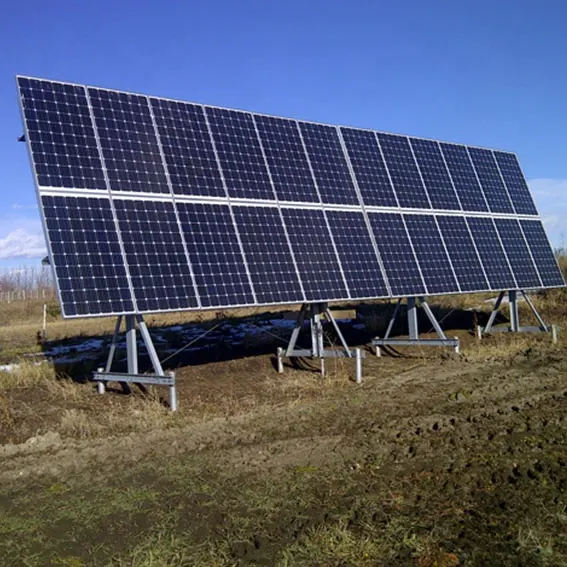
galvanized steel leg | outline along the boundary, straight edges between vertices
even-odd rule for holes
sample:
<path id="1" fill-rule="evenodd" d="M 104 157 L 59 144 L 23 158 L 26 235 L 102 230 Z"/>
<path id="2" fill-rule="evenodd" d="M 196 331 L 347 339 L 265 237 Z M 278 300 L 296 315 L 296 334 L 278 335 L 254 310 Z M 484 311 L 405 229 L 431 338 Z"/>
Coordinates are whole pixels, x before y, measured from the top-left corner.
<path id="1" fill-rule="evenodd" d="M 327 318 L 332 324 L 339 338 L 342 345 L 346 352 L 348 357 L 351 359 L 352 355 L 348 345 L 337 324 L 336 321 L 328 307 L 325 304 L 324 312 Z"/>
<path id="2" fill-rule="evenodd" d="M 441 339 L 446 340 L 447 338 L 442 329 L 440 324 L 435 317 L 429 305 L 424 297 L 420 297 L 421 306 L 425 312 L 431 323 L 436 332 Z"/>
<path id="3" fill-rule="evenodd" d="M 397 302 L 396 306 L 392 315 L 389 322 L 384 338 L 385 339 L 389 338 L 390 335 L 393 329 L 394 324 L 400 309 L 400 308 L 402 300 L 400 297 Z"/>
<path id="4" fill-rule="evenodd" d="M 161 364 L 145 322 L 142 315 L 137 315 L 136 317 L 141 335 L 151 360 L 153 367 L 157 375 L 164 375 L 163 370 Z"/>
<path id="5" fill-rule="evenodd" d="M 360 348 L 356 348 L 355 350 L 356 362 L 356 383 L 361 385 L 362 381 L 362 353 Z"/>
<path id="6" fill-rule="evenodd" d="M 489 333 L 495 321 L 498 311 L 503 299 L 506 292 L 502 291 L 499 295 L 493 309 L 488 322 L 484 329 L 483 333 Z"/>
<path id="7" fill-rule="evenodd" d="M 540 325 L 540 329 L 543 331 L 548 331 L 549 329 L 536 309 L 528 295 L 522 290 L 521 292 L 532 312 L 538 321 Z"/>
<path id="8" fill-rule="evenodd" d="M 285 356 L 290 358 L 295 347 L 297 340 L 302 329 L 308 305 L 304 304 L 301 308 L 300 312 L 296 321 L 296 326 L 295 326 L 286 350 Z"/>
<path id="9" fill-rule="evenodd" d="M 409 334 L 409 338 L 416 341 L 419 337 L 417 313 L 416 297 L 407 297 L 407 311 Z"/>
<path id="10" fill-rule="evenodd" d="M 104 371 L 108 373 L 111 369 L 115 353 L 117 341 L 120 330 L 122 319 L 122 315 L 119 315 L 116 322 L 113 336 L 108 357 L 106 365 Z M 101 382 L 98 383 L 101 384 Z"/>
<path id="11" fill-rule="evenodd" d="M 509 301 L 510 323 L 512 332 L 519 332 L 519 315 L 517 299 L 517 290 L 510 290 L 508 293 Z"/>
<path id="12" fill-rule="evenodd" d="M 126 315 L 126 335 L 127 357 L 127 361 L 128 373 L 133 375 L 138 374 L 137 339 L 136 335 L 135 316 L 133 315 Z"/>

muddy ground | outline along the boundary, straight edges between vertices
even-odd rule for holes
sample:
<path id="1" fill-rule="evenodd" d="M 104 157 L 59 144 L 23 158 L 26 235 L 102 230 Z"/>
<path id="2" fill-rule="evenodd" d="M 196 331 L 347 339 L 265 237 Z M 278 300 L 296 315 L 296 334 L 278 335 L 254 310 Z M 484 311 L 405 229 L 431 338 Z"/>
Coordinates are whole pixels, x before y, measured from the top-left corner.
<path id="1" fill-rule="evenodd" d="M 549 336 L 495 336 L 478 343 L 471 332 L 459 328 L 447 334 L 463 339 L 461 355 L 437 349 L 401 349 L 381 359 L 368 354 L 363 385 L 353 383 L 354 365 L 344 359 L 329 364 L 329 375 L 323 379 L 308 362 L 303 369 L 287 367 L 283 376 L 274 372 L 273 348 L 276 342 L 244 337 L 252 351 L 228 361 L 221 351 L 193 366 L 176 361 L 181 411 L 172 416 L 159 398 L 166 393 L 121 395 L 119 387 L 99 397 L 91 382 L 80 383 L 81 370 L 56 388 L 40 383 L 1 390 L 0 417 L 0 547 L 1 565 L 253 566 L 348 566 L 567 565 L 567 340 L 552 346 Z M 365 344 L 364 330 L 350 327 L 350 339 Z"/>

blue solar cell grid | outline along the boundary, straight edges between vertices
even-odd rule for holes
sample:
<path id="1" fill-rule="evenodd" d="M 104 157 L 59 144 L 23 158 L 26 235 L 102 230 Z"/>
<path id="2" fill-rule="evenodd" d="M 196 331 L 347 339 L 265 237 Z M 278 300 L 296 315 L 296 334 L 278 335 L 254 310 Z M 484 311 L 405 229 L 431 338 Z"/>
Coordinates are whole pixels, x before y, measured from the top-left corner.
<path id="1" fill-rule="evenodd" d="M 462 209 L 456 194 L 438 143 L 433 141 L 410 138 L 410 142 L 425 185 L 430 199 L 432 208 L 436 209 L 455 210 Z"/>
<path id="2" fill-rule="evenodd" d="M 491 211 L 495 213 L 514 213 L 507 191 L 501 176 L 492 151 L 485 149 L 470 147 L 468 150 L 472 162 L 475 168 L 485 196 Z"/>
<path id="3" fill-rule="evenodd" d="M 205 107 L 214 142 L 228 191 L 230 197 L 252 199 L 274 200 L 275 198 L 253 119 L 251 114 L 215 108 Z"/>
<path id="4" fill-rule="evenodd" d="M 43 196 L 41 199 L 63 311 L 66 317 L 134 312 L 134 307 L 119 242 L 119 239 L 109 199 Z"/>
<path id="5" fill-rule="evenodd" d="M 147 97 L 98 89 L 89 88 L 88 92 L 111 190 L 118 191 L 165 193 L 170 192 Z"/>
<path id="6" fill-rule="evenodd" d="M 183 310 L 198 307 L 187 257 L 185 253 L 173 205 L 169 202 L 123 200 L 115 199 L 114 203 L 125 252 L 126 260 L 138 309 L 149 312 L 163 310 Z"/>
<path id="7" fill-rule="evenodd" d="M 107 190 L 103 170 L 84 87 L 24 78 L 19 77 L 18 82 L 27 132 L 27 136 L 39 186 L 44 187 L 59 187 L 73 189 Z"/>
<path id="8" fill-rule="evenodd" d="M 516 214 L 537 215 L 537 210 L 516 156 L 507 152 L 495 151 L 493 153 L 506 186 Z"/>
<path id="9" fill-rule="evenodd" d="M 342 127 L 341 132 L 362 198 L 365 205 L 376 206 L 397 207 L 398 203 L 379 148 L 376 137 L 375 132 Z"/>
<path id="10" fill-rule="evenodd" d="M 385 297 L 389 295 L 380 267 L 377 254 L 369 234 L 362 212 L 340 211 L 327 211 L 327 216 L 348 287 L 350 291 L 351 298 L 360 298 Z"/>
<path id="11" fill-rule="evenodd" d="M 150 103 L 154 116 L 173 192 L 178 195 L 207 196 L 225 197 L 226 195 L 213 147 L 212 141 L 205 118 L 203 108 L 198 105 L 154 98 L 150 98 Z"/>
<path id="12" fill-rule="evenodd" d="M 489 210 L 483 193 L 476 175 L 466 147 L 447 143 L 440 143 L 440 147 L 442 151 L 449 172 L 463 210 L 468 211 L 479 211 L 484 212 Z"/>
<path id="13" fill-rule="evenodd" d="M 403 136 L 378 133 L 377 136 L 399 203 L 401 207 L 427 209 L 431 208 L 408 138 Z"/>
<path id="14" fill-rule="evenodd" d="M 235 219 L 255 292 L 257 301 L 261 303 L 289 303 L 300 302 L 304 300 L 300 284 L 278 208 L 237 206 L 233 208 Z"/>
<path id="15" fill-rule="evenodd" d="M 547 287 L 552 287 L 565 285 L 555 256 L 552 250 L 540 220 L 520 220 L 520 224 L 538 270 L 543 285 Z"/>
<path id="16" fill-rule="evenodd" d="M 464 218 L 456 216 L 438 216 L 437 221 L 452 265 L 460 287 L 461 291 L 466 292 L 485 290 L 490 288 L 489 284 L 484 275 L 483 269 L 465 220 Z"/>
<path id="17" fill-rule="evenodd" d="M 290 240 L 292 250 L 302 282 L 307 301 L 324 301 L 334 299 L 345 299 L 349 297 L 342 277 L 341 270 L 332 243 L 325 219 L 323 211 L 306 209 L 281 209 Z"/>
<path id="18" fill-rule="evenodd" d="M 216 307 L 253 304 L 254 300 L 231 214 L 228 205 L 209 205 L 177 202 L 177 207 L 181 224 L 196 282 L 197 290 L 203 307 Z"/>
<path id="19" fill-rule="evenodd" d="M 369 217 L 379 251 L 392 292 L 393 296 L 419 295 L 427 293 L 411 246 L 401 214 L 386 214 L 370 213 Z"/>
<path id="20" fill-rule="evenodd" d="M 514 219 L 496 218 L 494 221 L 507 256 L 515 276 L 516 281 L 519 287 L 524 288 L 536 288 L 542 286 L 521 229 L 518 220 Z"/>
<path id="21" fill-rule="evenodd" d="M 255 120 L 278 199 L 282 201 L 313 202 L 319 202 L 313 178 L 299 131 L 297 122 L 290 120 L 256 115 Z"/>
<path id="22" fill-rule="evenodd" d="M 331 126 L 300 122 L 300 128 L 307 153 L 314 175 L 322 202 L 327 203 L 354 205 L 359 204 L 352 180 L 336 128 Z"/>
<path id="23" fill-rule="evenodd" d="M 483 266 L 492 289 L 498 290 L 507 289 L 517 289 L 518 287 L 513 275 L 508 264 L 506 255 L 499 240 L 498 234 L 491 218 L 475 217 L 468 217 L 467 222 L 475 243 Z"/>
<path id="24" fill-rule="evenodd" d="M 404 220 L 416 254 L 427 289 L 428 293 L 433 294 L 448 293 L 460 290 L 456 281 L 434 217 L 430 215 L 404 215 Z"/>

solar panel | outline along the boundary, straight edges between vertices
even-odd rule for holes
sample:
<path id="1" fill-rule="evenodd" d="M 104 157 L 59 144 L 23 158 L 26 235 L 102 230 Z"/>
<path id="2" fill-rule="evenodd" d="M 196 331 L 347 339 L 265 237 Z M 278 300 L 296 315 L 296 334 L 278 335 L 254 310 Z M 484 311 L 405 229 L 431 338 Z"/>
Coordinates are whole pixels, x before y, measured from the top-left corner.
<path id="1" fill-rule="evenodd" d="M 64 316 L 70 317 L 404 296 L 562 286 L 563 280 L 515 154 L 346 127 L 326 125 L 19 76 L 18 83 L 25 128 L 48 245 Z"/>

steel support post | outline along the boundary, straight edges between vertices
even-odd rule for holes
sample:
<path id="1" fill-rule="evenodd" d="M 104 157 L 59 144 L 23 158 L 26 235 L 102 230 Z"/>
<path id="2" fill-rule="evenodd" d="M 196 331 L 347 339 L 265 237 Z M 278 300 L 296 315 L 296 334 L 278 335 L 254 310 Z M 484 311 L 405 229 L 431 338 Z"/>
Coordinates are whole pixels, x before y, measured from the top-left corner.
<path id="1" fill-rule="evenodd" d="M 419 336 L 418 323 L 417 312 L 416 297 L 408 297 L 407 302 L 407 313 L 409 336 L 410 340 L 418 340 Z"/>
<path id="2" fill-rule="evenodd" d="M 516 290 L 510 290 L 508 293 L 509 304 L 510 322 L 510 328 L 512 332 L 519 332 L 519 315 L 517 299 L 517 294 Z"/>
<path id="3" fill-rule="evenodd" d="M 494 305 L 493 310 L 487 323 L 482 334 L 490 332 L 495 321 L 500 306 L 503 300 L 504 296 L 506 292 L 502 291 L 499 295 Z"/>
<path id="4" fill-rule="evenodd" d="M 540 330 L 547 332 L 549 329 L 532 302 L 528 295 L 523 291 L 521 291 L 522 295 L 536 318 L 540 326 Z"/>
<path id="5" fill-rule="evenodd" d="M 136 327 L 136 320 L 134 315 L 126 315 L 126 337 L 127 359 L 127 364 L 128 374 L 138 374 L 137 340 Z"/>
<path id="6" fill-rule="evenodd" d="M 117 319 L 114 330 L 113 336 L 105 369 L 106 372 L 110 372 L 115 354 L 117 341 L 120 330 L 122 319 L 121 314 Z"/>

